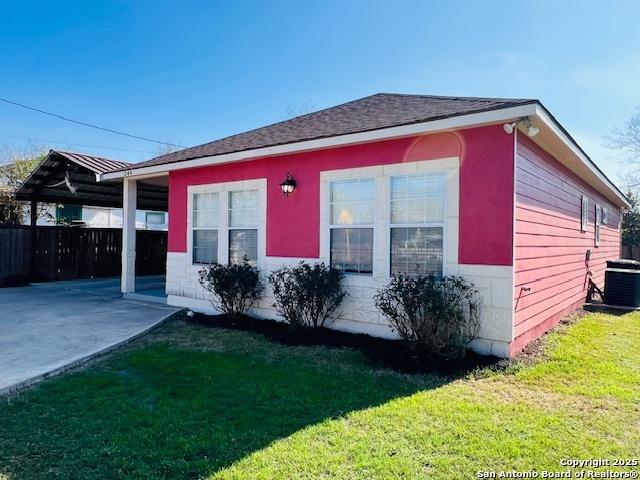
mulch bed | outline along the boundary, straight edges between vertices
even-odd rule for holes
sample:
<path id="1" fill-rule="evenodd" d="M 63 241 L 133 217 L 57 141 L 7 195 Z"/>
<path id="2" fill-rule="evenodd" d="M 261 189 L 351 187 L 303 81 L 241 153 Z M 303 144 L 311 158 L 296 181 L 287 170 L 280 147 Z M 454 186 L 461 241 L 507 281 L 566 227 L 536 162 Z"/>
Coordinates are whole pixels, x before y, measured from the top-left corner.
<path id="1" fill-rule="evenodd" d="M 272 320 L 261 320 L 246 316 L 239 319 L 224 315 L 207 315 L 196 313 L 191 317 L 185 317 L 187 321 L 210 327 L 226 328 L 256 332 L 273 341 L 289 346 L 316 345 L 339 348 L 348 348 L 360 351 L 365 354 L 373 365 L 394 370 L 403 373 L 436 373 L 454 377 L 462 376 L 483 367 L 496 366 L 501 359 L 494 357 L 482 356 L 468 350 L 465 356 L 452 358 L 427 354 L 410 349 L 406 343 L 399 340 L 382 339 L 364 334 L 347 333 L 323 327 L 317 328 L 295 328 L 285 323 Z"/>

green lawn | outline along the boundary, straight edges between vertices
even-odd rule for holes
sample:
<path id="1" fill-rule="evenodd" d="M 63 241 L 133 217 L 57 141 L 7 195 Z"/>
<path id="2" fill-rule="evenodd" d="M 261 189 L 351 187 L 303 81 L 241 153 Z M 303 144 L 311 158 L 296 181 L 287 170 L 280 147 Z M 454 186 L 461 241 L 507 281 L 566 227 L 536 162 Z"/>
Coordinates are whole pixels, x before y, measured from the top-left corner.
<path id="1" fill-rule="evenodd" d="M 253 333 L 193 326 L 179 321 L 168 324 L 137 343 L 84 370 L 56 378 L 11 399 L 0 400 L 0 479 L 72 478 L 76 479 L 159 478 L 409 478 L 474 478 L 477 470 L 561 470 L 560 458 L 622 458 L 638 456 L 640 449 L 640 313 L 621 316 L 593 314 L 549 336 L 546 356 L 529 366 L 511 368 L 501 373 L 482 372 L 472 377 L 452 380 L 436 376 L 404 375 L 371 367 L 360 353 L 342 349 L 282 346 Z"/>

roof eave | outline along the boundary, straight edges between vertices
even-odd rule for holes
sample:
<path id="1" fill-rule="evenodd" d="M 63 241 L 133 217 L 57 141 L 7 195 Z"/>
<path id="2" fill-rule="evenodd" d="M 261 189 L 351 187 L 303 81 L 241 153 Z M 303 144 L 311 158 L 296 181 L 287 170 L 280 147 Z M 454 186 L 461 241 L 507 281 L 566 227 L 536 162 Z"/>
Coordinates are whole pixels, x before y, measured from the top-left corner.
<path id="1" fill-rule="evenodd" d="M 583 163 L 600 183 L 609 190 L 618 201 L 619 205 L 629 208 L 630 204 L 626 197 L 596 165 L 569 134 L 540 102 L 534 101 L 527 104 L 456 116 L 406 125 L 356 133 L 291 143 L 187 160 L 105 173 L 100 175 L 100 181 L 120 180 L 126 177 L 137 179 L 158 175 L 165 175 L 171 171 L 243 161 L 252 159 L 349 145 L 412 136 L 422 134 L 508 122 L 524 117 L 535 117 L 549 128 L 557 138 L 561 140 L 565 147 Z"/>
<path id="2" fill-rule="evenodd" d="M 619 200 L 619 206 L 627 208 L 631 207 L 629 200 L 584 151 L 568 132 L 542 104 L 537 104 L 535 115 L 557 138 L 559 138 L 571 154 L 578 158 L 582 163 L 591 173 L 599 181 Z"/>
<path id="3" fill-rule="evenodd" d="M 328 148 L 405 137 L 414 135 L 497 123 L 535 114 L 536 101 L 532 103 L 518 106 L 492 110 L 393 127 L 291 143 L 212 156 L 208 156 L 159 165 L 154 165 L 104 173 L 100 177 L 101 181 L 118 180 L 126 177 L 137 178 L 154 174 L 161 174 L 176 170 L 243 161 L 256 158 Z"/>

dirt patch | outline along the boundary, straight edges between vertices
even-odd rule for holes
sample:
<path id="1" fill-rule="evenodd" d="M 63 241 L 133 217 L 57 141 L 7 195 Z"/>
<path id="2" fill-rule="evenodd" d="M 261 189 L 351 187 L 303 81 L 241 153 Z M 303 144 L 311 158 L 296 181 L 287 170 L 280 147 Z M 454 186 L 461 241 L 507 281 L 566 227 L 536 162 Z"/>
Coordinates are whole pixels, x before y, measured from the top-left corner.
<path id="1" fill-rule="evenodd" d="M 553 328 L 537 339 L 531 342 L 512 360 L 524 366 L 529 366 L 546 357 L 547 353 L 548 337 L 550 333 L 562 332 L 577 322 L 590 313 L 582 308 L 579 309 L 563 317 Z"/>

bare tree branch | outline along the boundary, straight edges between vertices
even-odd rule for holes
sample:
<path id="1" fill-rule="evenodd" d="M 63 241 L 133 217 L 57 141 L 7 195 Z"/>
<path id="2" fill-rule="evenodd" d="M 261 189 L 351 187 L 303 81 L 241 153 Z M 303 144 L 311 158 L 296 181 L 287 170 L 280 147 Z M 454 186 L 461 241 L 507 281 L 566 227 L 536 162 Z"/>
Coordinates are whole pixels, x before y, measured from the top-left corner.
<path id="1" fill-rule="evenodd" d="M 15 199 L 14 194 L 15 190 L 19 187 L 22 182 L 42 160 L 47 152 L 41 147 L 30 145 L 22 149 L 18 149 L 4 145 L 0 147 L 0 223 L 4 223 L 21 224 L 29 213 L 29 209 Z M 42 218 L 49 215 L 45 208 L 41 205 L 38 209 L 37 214 L 37 218 Z"/>
<path id="2" fill-rule="evenodd" d="M 637 111 L 628 121 L 624 123 L 622 127 L 616 127 L 606 138 L 608 147 L 621 152 L 627 156 L 629 161 L 636 162 L 640 162 L 640 106 Z"/>

